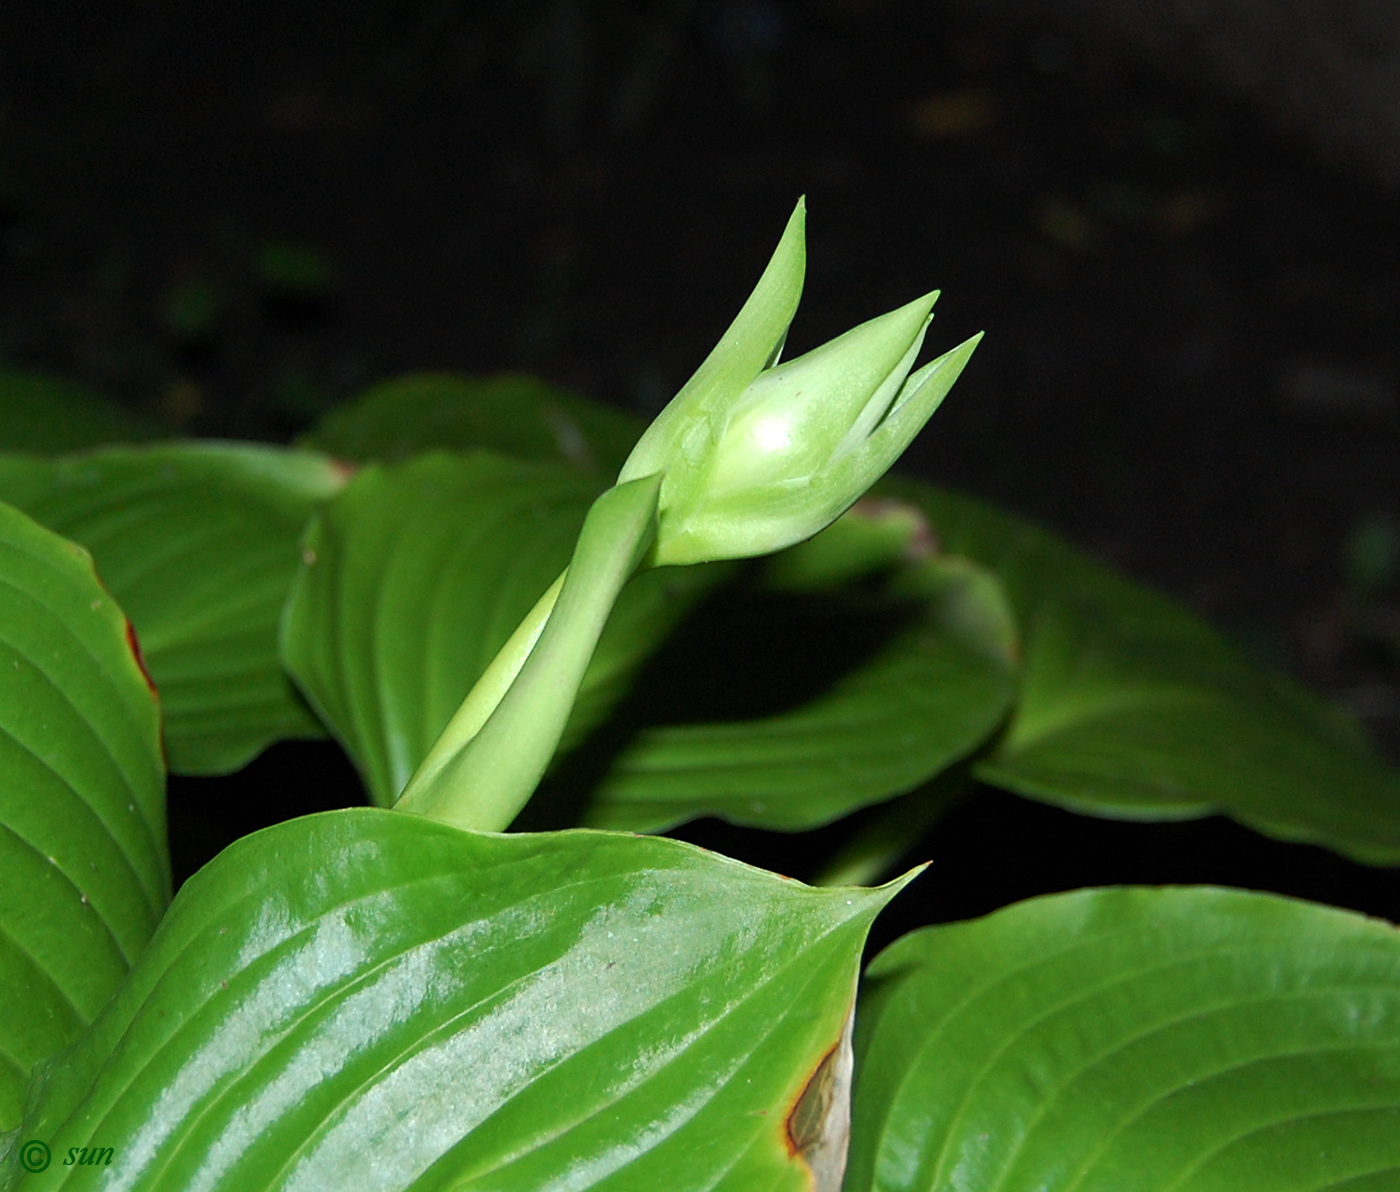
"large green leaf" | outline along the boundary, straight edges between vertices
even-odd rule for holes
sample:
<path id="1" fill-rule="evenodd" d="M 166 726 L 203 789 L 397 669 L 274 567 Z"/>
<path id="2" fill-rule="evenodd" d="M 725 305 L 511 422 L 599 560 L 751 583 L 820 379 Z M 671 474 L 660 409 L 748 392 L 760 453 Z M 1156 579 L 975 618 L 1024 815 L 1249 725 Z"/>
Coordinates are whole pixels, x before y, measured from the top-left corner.
<path id="1" fill-rule="evenodd" d="M 150 937 L 170 895 L 170 876 L 165 841 L 164 789 L 157 704 L 136 655 L 124 615 L 98 581 L 87 552 L 49 532 L 9 506 L 0 504 L 0 827 L 0 1132 L 17 1125 L 30 1067 L 71 1040 L 102 1008 Z"/>
<path id="2" fill-rule="evenodd" d="M 135 624 L 146 662 L 161 695 L 169 766 L 181 773 L 219 773 L 235 770 L 275 739 L 321 735 L 322 730 L 284 675 L 277 653 L 277 628 L 283 602 L 299 561 L 299 537 L 314 508 L 344 484 L 345 471 L 323 456 L 271 447 L 210 443 L 107 450 L 49 460 L 0 455 L 0 497 L 19 505 L 44 524 L 90 549 L 104 581 Z"/>
<path id="3" fill-rule="evenodd" d="M 169 436 L 170 430 L 131 412 L 77 382 L 45 374 L 0 368 L 0 451 L 21 451 L 47 455 L 113 443 L 134 442 Z"/>
<path id="4" fill-rule="evenodd" d="M 1032 900 L 975 921 L 921 930 L 896 942 L 869 967 L 873 996 L 863 998 L 849 1192 L 1311 1192 L 1318 1189 L 1376 1192 L 1400 1188 L 1400 933 L 1389 924 L 1317 905 L 1215 888 L 1126 889 L 1083 891 Z"/>
<path id="5" fill-rule="evenodd" d="M 329 414 L 305 439 L 305 444 L 349 459 L 393 461 L 432 449 L 463 451 L 487 449 L 524 459 L 569 465 L 610 484 L 643 429 L 638 421 L 602 403 L 591 401 L 525 374 L 503 374 L 484 379 L 446 373 L 411 374 L 379 383 L 353 401 Z"/>
<path id="6" fill-rule="evenodd" d="M 906 481 L 890 481 L 883 487 L 922 506 L 946 549 L 978 560 L 999 574 L 1017 611 L 1024 647 L 1022 693 L 1012 722 L 999 749 L 979 764 L 976 774 L 988 783 L 1084 812 L 1127 818 L 1187 818 L 1223 811 L 1251 827 L 1280 838 L 1321 843 L 1367 862 L 1400 864 L 1400 774 L 1384 762 L 1353 725 L 1282 677 L 1259 670 L 1220 634 L 1166 597 L 1125 580 L 1050 534 L 965 497 Z"/>
<path id="7" fill-rule="evenodd" d="M 304 561 L 286 610 L 282 647 L 287 666 L 359 766 L 376 803 L 392 804 L 485 667 L 568 561 L 585 515 L 600 486 L 574 469 L 516 461 L 482 452 L 464 456 L 432 453 L 403 463 L 365 467 L 306 535 Z M 566 742 L 575 740 L 604 714 L 630 674 L 715 574 L 707 569 L 669 569 L 647 574 L 625 589 L 589 669 Z"/>
<path id="8" fill-rule="evenodd" d="M 1014 637 L 999 584 L 985 570 L 962 558 L 930 558 L 901 575 L 903 592 L 917 601 L 912 622 L 863 664 L 794 710 L 758 720 L 645 728 L 620 752 L 595 792 L 587 821 L 599 826 L 652 832 L 707 813 L 738 823 L 787 830 L 811 828 L 913 789 L 977 748 L 1004 718 L 1015 688 Z M 817 640 L 806 645 L 819 652 L 831 644 Z"/>
<path id="9" fill-rule="evenodd" d="M 389 810 L 350 809 L 287 822 L 238 841 L 184 886 L 147 954 L 94 1030 L 40 1077 L 20 1136 L 46 1142 L 57 1156 L 74 1146 L 112 1147 L 111 1167 L 53 1166 L 18 1188 L 261 1189 L 492 1189 L 723 1190 L 838 1189 L 845 1142 L 848 1019 L 861 947 L 869 922 L 894 890 L 816 890 L 674 841 L 579 831 L 540 835 L 476 835 Z"/>

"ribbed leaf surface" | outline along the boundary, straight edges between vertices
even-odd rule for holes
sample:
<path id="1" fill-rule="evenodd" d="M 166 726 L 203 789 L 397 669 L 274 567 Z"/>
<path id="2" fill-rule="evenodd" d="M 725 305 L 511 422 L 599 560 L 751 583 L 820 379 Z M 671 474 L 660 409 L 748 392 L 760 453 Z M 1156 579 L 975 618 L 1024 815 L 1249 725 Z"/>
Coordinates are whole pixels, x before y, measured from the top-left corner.
<path id="1" fill-rule="evenodd" d="M 863 936 L 892 890 L 815 890 L 673 841 L 584 832 L 506 836 L 470 834 L 390 810 L 354 809 L 287 822 L 239 841 L 184 886 L 153 945 L 105 1017 L 39 1088 L 22 1135 L 48 1142 L 55 1156 L 97 1140 L 114 1151 L 111 1167 L 53 1166 L 17 1187 L 191 1191 L 467 1189 L 532 1192 L 542 1189 L 837 1191 L 844 1148 L 847 1064 L 841 1045 Z"/>
<path id="2" fill-rule="evenodd" d="M 1400 774 L 1383 761 L 1354 725 L 1279 675 L 1261 672 L 1216 631 L 1164 596 L 1125 580 L 1044 531 L 968 498 L 907 481 L 889 481 L 886 489 L 923 507 L 945 548 L 981 562 L 1002 578 L 1015 609 L 1024 645 L 1023 690 L 1012 723 L 998 750 L 977 766 L 978 777 L 995 785 L 1091 814 L 1147 819 L 1189 818 L 1222 811 L 1270 836 L 1321 843 L 1366 862 L 1400 864 Z"/>
<path id="3" fill-rule="evenodd" d="M 587 821 L 598 826 L 653 832 L 708 813 L 738 823 L 788 830 L 809 829 L 915 788 L 973 750 L 991 734 L 1006 713 L 1015 689 L 1014 637 L 999 586 L 991 576 L 963 559 L 928 560 L 906 583 L 914 586 L 922 608 L 911 624 L 868 661 L 793 711 L 761 720 L 646 728 L 619 754 L 596 791 Z M 819 652 L 828 644 L 817 640 L 808 647 Z"/>
<path id="4" fill-rule="evenodd" d="M 344 471 L 322 455 L 249 445 L 191 444 L 135 449 L 113 449 L 49 460 L 0 456 L 0 496 L 24 508 L 39 521 L 90 549 L 105 582 L 135 624 L 145 658 L 161 696 L 170 769 L 183 773 L 221 773 L 237 769 L 277 738 L 321 736 L 322 730 L 284 674 L 277 653 L 277 629 L 284 600 L 299 559 L 299 538 L 315 507 L 344 484 Z"/>
<path id="5" fill-rule="evenodd" d="M 0 1132 L 17 1125 L 30 1067 L 71 1040 L 102 1008 L 148 940 L 169 898 L 170 879 L 165 840 L 164 788 L 157 704 L 133 648 L 124 615 L 98 581 L 87 553 L 0 504 Z"/>
<path id="6" fill-rule="evenodd" d="M 913 932 L 882 953 L 868 969 L 874 995 L 863 1003 L 849 1192 L 1315 1192 L 1322 1189 L 1373 1192 L 1400 1187 L 1400 933 L 1389 924 L 1306 903 L 1214 888 L 1090 890 L 1032 900 L 975 921 Z"/>

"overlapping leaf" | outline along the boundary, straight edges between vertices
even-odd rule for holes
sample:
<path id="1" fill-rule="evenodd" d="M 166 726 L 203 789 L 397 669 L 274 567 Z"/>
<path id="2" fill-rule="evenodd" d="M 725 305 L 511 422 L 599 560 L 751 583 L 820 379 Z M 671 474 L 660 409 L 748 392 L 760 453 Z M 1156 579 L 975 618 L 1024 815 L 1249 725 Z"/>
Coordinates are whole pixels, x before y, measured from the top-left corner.
<path id="1" fill-rule="evenodd" d="M 30 1066 L 69 1042 L 102 1008 L 148 940 L 169 898 L 170 879 L 165 840 L 164 789 L 157 704 L 133 648 L 122 612 L 97 580 L 88 554 L 6 505 L 0 505 L 0 1132 L 17 1125 Z"/>
<path id="2" fill-rule="evenodd" d="M 849 1192 L 1225 1192 L 1301 1192 L 1324 1188 L 1374 1192 L 1400 1186 L 1400 932 L 1385 922 L 1282 898 L 1211 888 L 1091 890 L 1031 900 L 980 920 L 921 930 L 895 943 L 869 967 L 874 996 L 863 998 Z"/>
<path id="3" fill-rule="evenodd" d="M 277 653 L 277 628 L 282 606 L 299 558 L 299 538 L 314 508 L 344 484 L 344 471 L 322 455 L 249 445 L 191 444 L 100 451 L 48 460 L 0 455 L 0 496 L 24 508 L 39 521 L 90 549 L 105 582 L 136 626 L 145 659 L 161 695 L 169 766 L 182 773 L 219 773 L 237 769 L 274 739 L 320 735 L 322 731 L 284 674 Z"/>
<path id="4" fill-rule="evenodd" d="M 170 430 L 131 412 L 77 382 L 44 374 L 0 368 L 0 450 L 50 454 L 116 443 L 130 443 L 168 436 Z"/>
<path id="5" fill-rule="evenodd" d="M 576 470 L 509 460 L 483 452 L 462 456 L 434 453 L 400 464 L 365 468 L 322 516 L 306 538 L 305 559 L 287 608 L 282 644 L 287 666 L 360 767 L 375 801 L 392 804 L 475 681 L 536 601 L 567 564 L 585 515 L 600 487 Z M 603 714 L 635 667 L 712 578 L 706 570 L 664 569 L 642 577 L 625 590 L 594 657 L 568 735 L 573 741 Z"/>
<path id="6" fill-rule="evenodd" d="M 811 828 L 914 788 L 978 747 L 1004 718 L 1015 687 L 1014 636 L 997 582 L 968 560 L 945 558 L 927 560 L 904 578 L 921 608 L 908 627 L 830 689 L 789 712 L 759 720 L 646 728 L 619 754 L 595 793 L 588 820 L 597 826 L 655 831 L 704 814 L 718 815 L 733 822 L 787 830 Z M 831 644 L 816 639 L 805 646 L 820 652 Z"/>
<path id="7" fill-rule="evenodd" d="M 1385 764 L 1353 725 L 1280 676 L 1262 673 L 1216 632 L 1173 602 L 1114 574 L 1051 535 L 968 498 L 905 481 L 889 481 L 885 488 L 923 507 L 946 548 L 984 563 L 1003 580 L 1016 610 L 1024 644 L 1024 679 L 1017 710 L 1002 745 L 976 769 L 984 781 L 1088 813 L 1130 818 L 1184 818 L 1224 811 L 1249 826 L 1284 839 L 1313 841 L 1374 863 L 1400 864 L 1400 774 Z"/>
<path id="8" fill-rule="evenodd" d="M 484 448 L 522 459 L 569 465 L 610 484 L 643 428 L 636 420 L 601 403 L 587 400 L 526 374 L 503 374 L 485 379 L 445 373 L 408 374 L 376 385 L 358 398 L 328 415 L 306 438 L 306 444 L 348 459 L 392 461 L 437 448 L 461 452 Z"/>
<path id="9" fill-rule="evenodd" d="M 58 1166 L 18 1182 L 19 1189 L 114 1186 L 187 1192 L 197 1188 L 398 1190 L 687 1189 L 836 1191 L 843 1159 L 849 1066 L 841 1045 L 865 930 L 893 890 L 815 890 L 673 841 L 592 833 L 476 835 L 389 810 L 353 809 L 287 822 L 239 841 L 186 884 L 146 956 L 94 1030 L 41 1080 L 21 1134 L 47 1142 L 55 1155 L 99 1139 L 114 1152 L 110 1167 Z"/>

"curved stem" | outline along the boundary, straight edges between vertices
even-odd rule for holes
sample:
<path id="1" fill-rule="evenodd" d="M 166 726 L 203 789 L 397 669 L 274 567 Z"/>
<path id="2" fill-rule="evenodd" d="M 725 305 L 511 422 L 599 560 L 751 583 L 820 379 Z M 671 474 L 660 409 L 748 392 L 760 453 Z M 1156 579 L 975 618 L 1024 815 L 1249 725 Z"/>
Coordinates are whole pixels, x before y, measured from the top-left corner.
<path id="1" fill-rule="evenodd" d="M 567 567 L 539 599 L 478 679 L 431 749 L 412 776 L 399 798 L 399 805 L 431 784 L 446 764 L 476 736 L 509 690 L 536 644 L 557 602 L 568 572 Z"/>
<path id="2" fill-rule="evenodd" d="M 491 683 L 495 684 L 515 667 L 514 679 L 474 735 L 465 732 L 491 698 L 484 693 L 476 710 L 464 718 L 458 735 L 467 737 L 460 746 L 431 752 L 439 759 L 430 774 L 422 766 L 396 807 L 465 828 L 497 832 L 508 826 L 533 793 L 559 742 L 588 665 L 619 592 L 643 560 L 654 539 L 660 480 L 659 474 L 618 485 L 601 496 L 590 510 L 552 610 L 545 610 L 543 628 L 533 639 L 533 649 L 523 644 L 533 636 L 528 627 L 549 596 L 544 597 L 510 641 L 521 640 Z M 523 654 L 523 665 L 514 664 L 514 657 Z"/>

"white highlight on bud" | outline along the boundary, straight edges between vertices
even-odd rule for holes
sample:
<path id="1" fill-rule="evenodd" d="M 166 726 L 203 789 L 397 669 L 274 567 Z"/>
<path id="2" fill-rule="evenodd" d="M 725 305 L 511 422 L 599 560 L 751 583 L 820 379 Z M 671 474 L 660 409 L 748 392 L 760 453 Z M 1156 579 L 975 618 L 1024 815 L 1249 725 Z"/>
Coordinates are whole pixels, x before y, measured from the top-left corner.
<path id="1" fill-rule="evenodd" d="M 804 209 L 800 202 L 758 286 L 715 350 L 642 437 L 620 474 L 619 481 L 662 473 L 658 532 L 652 559 L 654 564 L 688 563 L 771 553 L 816 534 L 859 498 L 900 455 L 948 391 L 981 337 L 977 336 L 910 376 L 930 322 L 935 292 L 859 326 L 790 362 L 775 364 L 799 298 L 805 266 Z"/>

